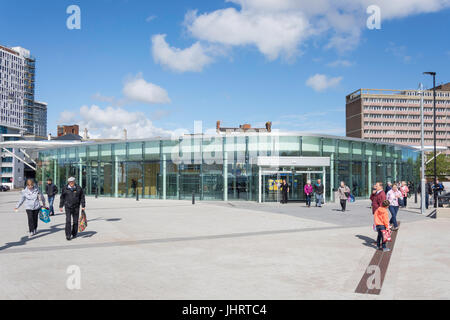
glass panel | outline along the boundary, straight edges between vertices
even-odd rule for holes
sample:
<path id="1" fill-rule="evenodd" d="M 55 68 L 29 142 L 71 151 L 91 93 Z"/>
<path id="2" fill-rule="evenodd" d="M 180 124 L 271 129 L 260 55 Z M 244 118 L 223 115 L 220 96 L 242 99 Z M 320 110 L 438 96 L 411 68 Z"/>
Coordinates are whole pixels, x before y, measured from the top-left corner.
<path id="1" fill-rule="evenodd" d="M 146 141 L 144 145 L 144 159 L 147 160 L 159 160 L 160 158 L 160 141 Z"/>
<path id="2" fill-rule="evenodd" d="M 112 153 L 111 146 L 110 144 L 102 144 L 104 145 L 100 145 L 100 161 L 111 161 L 112 157 Z"/>
<path id="3" fill-rule="evenodd" d="M 127 162 L 127 166 L 126 164 L 127 170 L 127 193 L 128 197 L 136 197 L 136 192 L 139 192 L 140 195 L 142 195 L 142 163 L 140 162 Z"/>
<path id="4" fill-rule="evenodd" d="M 320 138 L 316 137 L 302 137 L 302 156 L 320 156 Z"/>
<path id="5" fill-rule="evenodd" d="M 137 161 L 139 161 L 143 159 L 143 143 L 141 142 L 134 142 L 128 144 L 128 160 Z"/>
<path id="6" fill-rule="evenodd" d="M 154 199 L 158 198 L 158 176 L 160 172 L 160 162 L 144 162 L 143 167 L 144 165 L 144 191 L 143 196 L 147 198 L 151 198 Z"/>

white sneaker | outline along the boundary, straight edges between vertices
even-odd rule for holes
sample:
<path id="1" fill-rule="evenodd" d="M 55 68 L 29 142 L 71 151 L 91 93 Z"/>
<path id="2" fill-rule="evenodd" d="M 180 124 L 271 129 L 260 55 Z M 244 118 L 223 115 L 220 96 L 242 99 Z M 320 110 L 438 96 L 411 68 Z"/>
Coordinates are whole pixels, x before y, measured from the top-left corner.
<path id="1" fill-rule="evenodd" d="M 34 234 L 32 233 L 34 232 L 29 232 L 29 238 L 32 238 Z"/>

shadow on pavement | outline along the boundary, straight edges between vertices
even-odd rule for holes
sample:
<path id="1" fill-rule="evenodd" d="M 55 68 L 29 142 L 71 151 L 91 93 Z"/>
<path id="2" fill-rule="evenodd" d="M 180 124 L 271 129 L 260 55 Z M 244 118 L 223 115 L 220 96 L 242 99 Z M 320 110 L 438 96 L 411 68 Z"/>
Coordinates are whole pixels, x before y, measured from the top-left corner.
<path id="1" fill-rule="evenodd" d="M 377 248 L 378 247 L 374 244 L 376 241 L 377 240 L 366 236 L 360 235 L 356 235 L 357 238 L 364 241 L 363 244 L 364 245 L 368 247 L 375 248 Z"/>

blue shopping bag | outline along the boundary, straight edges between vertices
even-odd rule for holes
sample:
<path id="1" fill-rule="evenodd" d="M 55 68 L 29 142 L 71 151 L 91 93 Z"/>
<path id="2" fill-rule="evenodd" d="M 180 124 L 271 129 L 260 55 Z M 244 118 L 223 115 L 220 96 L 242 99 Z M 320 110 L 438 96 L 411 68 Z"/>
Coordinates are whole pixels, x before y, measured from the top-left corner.
<path id="1" fill-rule="evenodd" d="M 42 207 L 40 210 L 39 214 L 39 218 L 42 222 L 47 223 L 51 222 L 50 221 L 50 217 L 49 212 L 50 214 L 49 208 Z"/>
<path id="2" fill-rule="evenodd" d="M 355 197 L 354 196 L 350 194 L 348 198 L 348 201 L 351 203 L 355 202 Z"/>

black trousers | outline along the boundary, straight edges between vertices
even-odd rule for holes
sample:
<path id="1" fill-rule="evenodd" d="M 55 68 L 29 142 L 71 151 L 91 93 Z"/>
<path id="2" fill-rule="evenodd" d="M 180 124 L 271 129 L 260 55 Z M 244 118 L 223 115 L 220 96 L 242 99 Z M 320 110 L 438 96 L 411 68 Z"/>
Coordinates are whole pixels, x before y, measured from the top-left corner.
<path id="1" fill-rule="evenodd" d="M 34 231 L 37 230 L 38 223 L 39 209 L 35 210 L 26 210 L 28 218 L 29 233 Z"/>
<path id="2" fill-rule="evenodd" d="M 287 192 L 282 192 L 282 203 L 286 203 L 285 204 L 288 202 L 288 196 Z"/>
<path id="3" fill-rule="evenodd" d="M 65 209 L 66 217 L 66 223 L 65 230 L 66 236 L 67 238 L 71 236 L 76 236 L 78 232 L 78 225 L 80 212 L 80 208 L 78 207 L 74 208 L 70 208 L 66 207 Z"/>
<path id="4" fill-rule="evenodd" d="M 341 199 L 340 202 L 342 210 L 343 211 L 347 210 L 346 209 L 346 206 L 347 200 L 345 200 Z"/>

